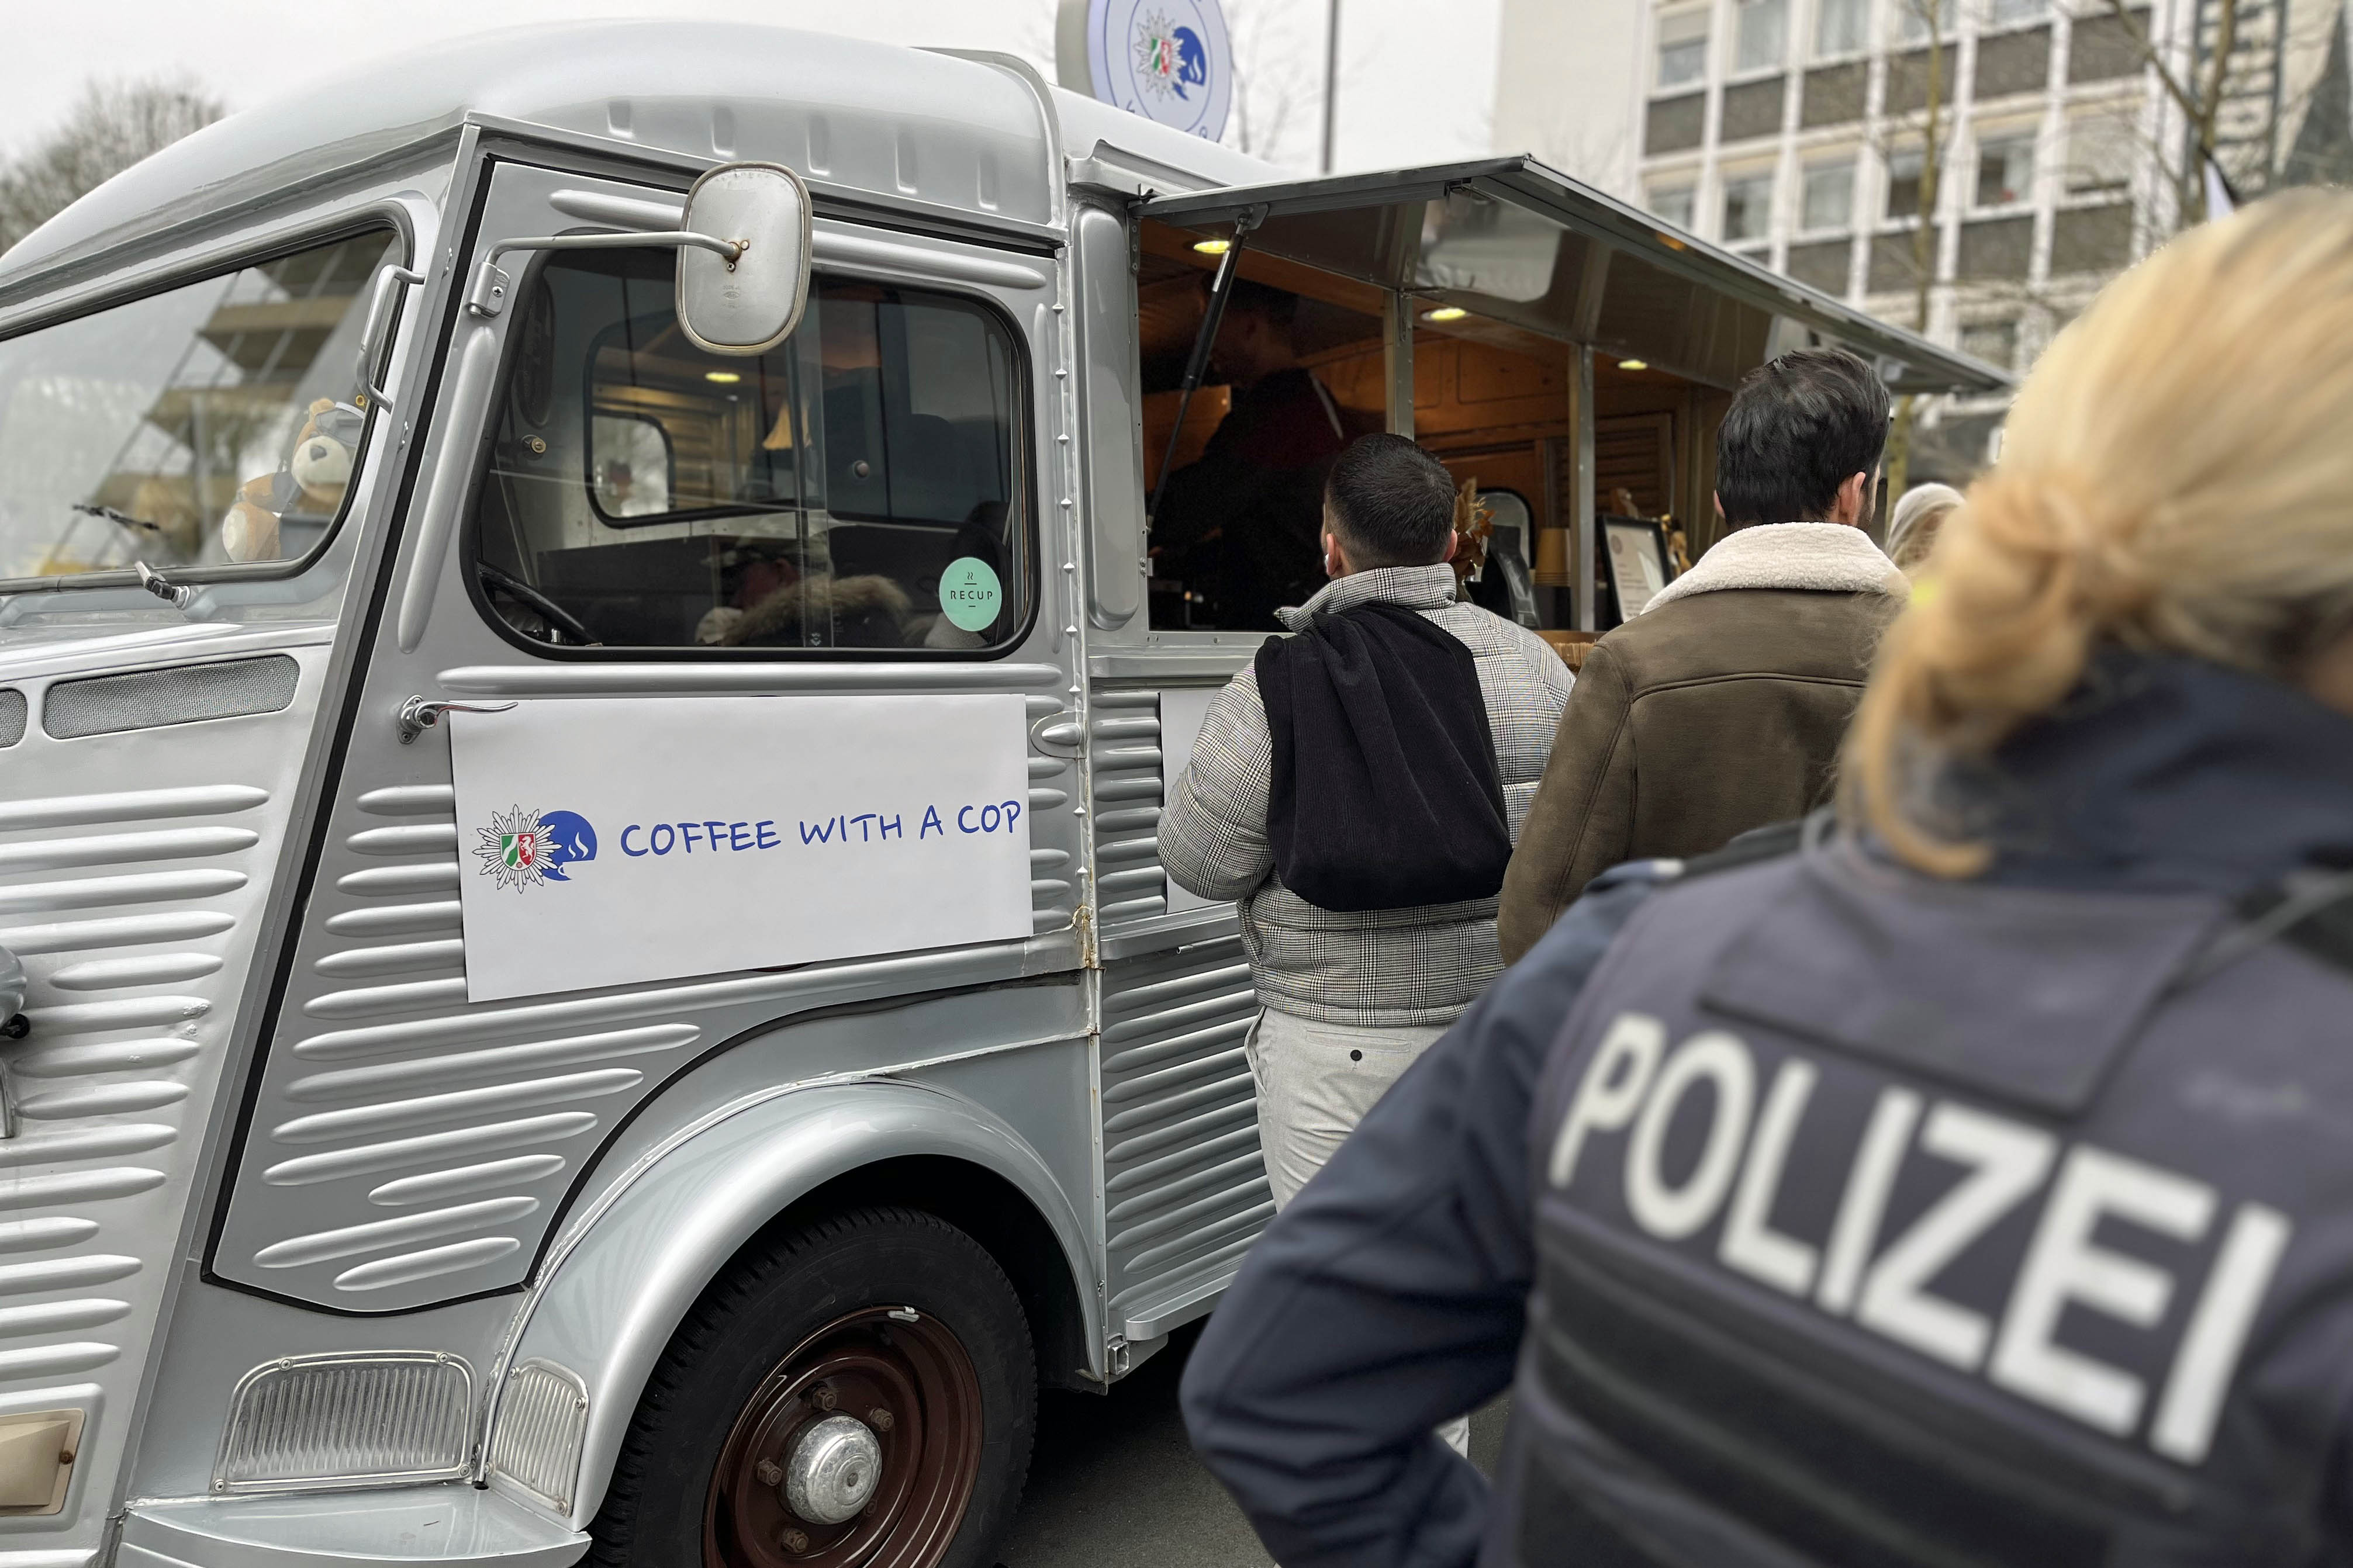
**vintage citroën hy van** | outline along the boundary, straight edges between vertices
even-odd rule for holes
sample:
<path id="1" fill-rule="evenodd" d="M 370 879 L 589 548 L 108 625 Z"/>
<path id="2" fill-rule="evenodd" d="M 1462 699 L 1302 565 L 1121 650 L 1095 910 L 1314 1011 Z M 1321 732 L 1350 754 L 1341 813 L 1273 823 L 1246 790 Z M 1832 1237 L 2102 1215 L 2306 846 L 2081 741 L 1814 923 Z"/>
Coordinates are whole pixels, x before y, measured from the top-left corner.
<path id="1" fill-rule="evenodd" d="M 353 1563 L 985 1566 L 1020 1492 L 1039 1386 L 1104 1390 L 1212 1304 L 1270 1212 L 1241 1037 L 1254 1006 L 1234 913 L 1166 883 L 1154 826 L 1211 692 L 1266 634 L 1201 552 L 1156 553 L 1146 497 L 1199 455 L 1232 401 L 1209 345 L 1236 288 L 1280 298 L 1288 344 L 1332 428 L 1414 431 L 1485 495 L 1497 528 L 1475 594 L 1567 641 L 1635 605 L 1643 584 L 1598 546 L 1611 518 L 1705 542 L 1713 427 L 1731 384 L 1783 346 L 1838 341 L 1873 358 L 1898 390 L 1999 391 L 2002 379 L 1521 159 L 1306 182 L 1049 86 L 1020 63 L 722 26 L 609 24 L 472 39 L 208 128 L 98 190 L 0 258 L 0 1568 Z"/>

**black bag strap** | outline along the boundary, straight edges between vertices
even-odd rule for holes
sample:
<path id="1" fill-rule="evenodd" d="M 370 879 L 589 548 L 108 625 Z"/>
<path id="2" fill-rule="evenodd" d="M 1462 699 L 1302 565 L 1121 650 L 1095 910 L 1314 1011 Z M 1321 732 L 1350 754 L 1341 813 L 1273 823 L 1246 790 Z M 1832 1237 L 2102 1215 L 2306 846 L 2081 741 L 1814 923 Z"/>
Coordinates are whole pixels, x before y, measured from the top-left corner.
<path id="1" fill-rule="evenodd" d="M 2353 870 L 2323 873 L 2299 872 L 2284 881 L 2254 890 L 2237 900 L 2238 923 L 2222 930 L 2175 979 L 2169 990 L 2183 990 L 2274 941 L 2284 940 L 2330 966 L 2353 974 Z"/>

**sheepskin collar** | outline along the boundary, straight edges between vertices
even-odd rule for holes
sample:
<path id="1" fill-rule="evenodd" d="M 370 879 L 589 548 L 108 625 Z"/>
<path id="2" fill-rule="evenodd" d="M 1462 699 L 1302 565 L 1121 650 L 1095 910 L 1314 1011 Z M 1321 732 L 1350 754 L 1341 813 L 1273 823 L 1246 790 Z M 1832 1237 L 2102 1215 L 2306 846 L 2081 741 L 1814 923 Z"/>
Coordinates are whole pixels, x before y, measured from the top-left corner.
<path id="1" fill-rule="evenodd" d="M 1675 599 L 1712 591 L 1743 589 L 1780 589 L 1905 595 L 1910 582 L 1860 528 L 1828 522 L 1793 522 L 1744 527 L 1715 543 L 1694 567 L 1651 597 L 1646 611 Z"/>

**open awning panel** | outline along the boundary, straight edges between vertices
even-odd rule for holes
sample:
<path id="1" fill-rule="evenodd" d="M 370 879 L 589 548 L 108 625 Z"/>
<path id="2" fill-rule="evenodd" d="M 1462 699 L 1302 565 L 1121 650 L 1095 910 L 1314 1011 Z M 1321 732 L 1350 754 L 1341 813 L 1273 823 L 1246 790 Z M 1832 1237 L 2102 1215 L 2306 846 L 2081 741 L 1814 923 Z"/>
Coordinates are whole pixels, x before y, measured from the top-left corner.
<path id="1" fill-rule="evenodd" d="M 1896 392 L 2006 392 L 2011 380 L 1990 365 L 1936 345 L 1687 235 L 1525 157 L 1192 193 L 1144 201 L 1138 214 L 1191 231 L 1225 236 L 1244 226 L 1248 247 L 1377 286 L 1426 298 L 1726 388 L 1776 353 L 1810 342 L 1837 343 L 1873 360 Z"/>

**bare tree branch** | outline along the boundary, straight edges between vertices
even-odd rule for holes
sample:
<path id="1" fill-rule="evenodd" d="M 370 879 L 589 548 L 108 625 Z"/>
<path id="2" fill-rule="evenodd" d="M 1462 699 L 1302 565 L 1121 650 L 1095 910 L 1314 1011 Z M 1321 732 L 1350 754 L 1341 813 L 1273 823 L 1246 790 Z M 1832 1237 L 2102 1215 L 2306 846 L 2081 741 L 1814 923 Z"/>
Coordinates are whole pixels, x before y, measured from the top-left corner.
<path id="1" fill-rule="evenodd" d="M 2121 22 L 2147 65 L 2153 68 L 2160 83 L 2186 115 L 2194 119 L 2198 111 L 2196 99 L 2177 79 L 2166 62 L 2162 52 L 2140 26 L 2126 0 L 2105 0 L 2109 9 Z"/>
<path id="2" fill-rule="evenodd" d="M 2130 9 L 2127 0 L 2105 0 L 2110 13 L 2119 18 L 2144 63 L 2151 68 L 2168 96 L 2185 116 L 2196 156 L 2184 159 L 2173 172 L 2178 212 L 2185 226 L 2206 219 L 2205 164 L 2216 159 L 2216 135 L 2221 111 L 2229 93 L 2232 56 L 2236 47 L 2240 0 L 2216 0 L 2216 39 L 2204 82 L 2196 83 L 2177 73 Z M 2162 146 L 2157 152 L 2160 169 L 2168 160 Z M 2192 34 L 2199 25 L 2196 8 L 2192 8 Z"/>
<path id="3" fill-rule="evenodd" d="M 1915 276 L 1914 330 L 1925 335 L 1928 327 L 1936 268 L 1945 113 L 1943 73 L 1945 41 L 1938 0 L 1905 0 L 1925 27 L 1927 47 L 1922 128 L 1922 166 L 1917 190 L 1912 249 Z M 1883 461 L 1890 502 L 1908 486 L 1910 461 L 1923 400 L 1909 393 L 1898 400 Z"/>
<path id="4" fill-rule="evenodd" d="M 6 249 L 89 191 L 138 162 L 218 118 L 226 111 L 222 103 L 186 80 L 91 82 L 58 130 L 0 171 L 0 250 Z"/>
<path id="5" fill-rule="evenodd" d="M 1225 141 L 1239 151 L 1274 162 L 1304 162 L 1284 158 L 1286 141 L 1302 110 L 1312 103 L 1320 107 L 1321 88 L 1298 63 L 1307 53 L 1277 35 L 1285 30 L 1282 16 L 1268 0 L 1229 0 L 1225 9 L 1233 59 L 1231 105 Z"/>

